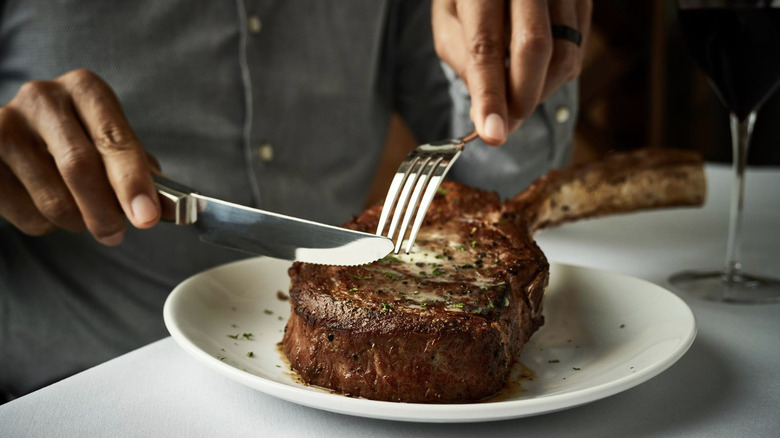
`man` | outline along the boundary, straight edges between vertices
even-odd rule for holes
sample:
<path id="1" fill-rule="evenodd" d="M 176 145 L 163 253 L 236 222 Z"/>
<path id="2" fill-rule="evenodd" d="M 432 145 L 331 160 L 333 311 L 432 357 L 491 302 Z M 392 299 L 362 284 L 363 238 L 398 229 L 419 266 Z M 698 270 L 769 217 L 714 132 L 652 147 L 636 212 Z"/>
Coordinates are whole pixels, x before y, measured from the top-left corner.
<path id="1" fill-rule="evenodd" d="M 466 132 L 469 111 L 481 136 L 490 144 L 501 144 L 524 118 L 524 125 L 502 149 L 471 144 L 452 175 L 506 194 L 520 190 L 528 180 L 565 160 L 573 125 L 576 98 L 573 84 L 545 99 L 577 70 L 578 46 L 572 41 L 551 41 L 551 18 L 571 19 L 580 2 L 521 2 L 508 8 L 483 7 L 489 2 L 436 2 L 432 9 L 439 53 L 468 85 L 443 74 L 431 42 L 431 5 L 415 1 L 222 1 L 51 2 L 27 0 L 4 2 L 0 26 L 0 206 L 0 272 L 0 399 L 8 400 L 167 335 L 160 316 L 163 301 L 173 286 L 192 274 L 245 255 L 199 243 L 192 229 L 157 223 L 161 213 L 150 175 L 156 170 L 212 196 L 273 211 L 336 224 L 361 211 L 379 163 L 390 113 L 398 112 L 420 143 Z M 512 15 L 511 23 L 535 15 L 534 26 L 503 28 L 504 14 Z M 575 63 L 555 63 L 560 46 Z M 554 119 L 560 108 L 567 108 L 573 117 Z M 500 81 L 508 53 L 509 81 Z"/>

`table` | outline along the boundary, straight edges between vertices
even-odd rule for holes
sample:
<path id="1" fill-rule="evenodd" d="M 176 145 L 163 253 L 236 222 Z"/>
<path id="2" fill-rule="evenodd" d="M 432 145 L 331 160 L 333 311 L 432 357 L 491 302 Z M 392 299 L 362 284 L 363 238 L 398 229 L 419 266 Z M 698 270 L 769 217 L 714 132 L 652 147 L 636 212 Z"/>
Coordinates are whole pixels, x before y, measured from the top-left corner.
<path id="1" fill-rule="evenodd" d="M 0 436 L 274 436 L 337 436 L 341 437 L 398 436 L 454 437 L 463 436 L 725 436 L 780 436 L 780 305 L 742 305 L 715 303 L 680 295 L 695 313 L 699 329 L 697 338 L 686 355 L 664 373 L 636 387 L 600 401 L 559 412 L 516 420 L 467 424 L 420 424 L 367 419 L 320 411 L 279 400 L 229 380 L 190 358 L 171 338 L 165 338 L 4 405 L 0 407 Z M 540 234 L 537 240 L 550 260 L 620 272 L 663 285 L 668 274 L 682 268 L 710 268 L 723 264 L 731 169 L 720 165 L 707 165 L 709 198 L 704 208 L 657 211 L 585 221 Z M 748 171 L 743 251 L 744 266 L 758 273 L 780 275 L 780 168 L 762 168 Z"/>

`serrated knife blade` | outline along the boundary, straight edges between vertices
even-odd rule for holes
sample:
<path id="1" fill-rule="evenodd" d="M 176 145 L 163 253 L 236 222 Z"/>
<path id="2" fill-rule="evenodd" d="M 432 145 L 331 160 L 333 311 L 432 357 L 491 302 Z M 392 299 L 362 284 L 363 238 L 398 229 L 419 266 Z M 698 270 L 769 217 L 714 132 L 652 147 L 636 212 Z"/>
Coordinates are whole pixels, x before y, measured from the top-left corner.
<path id="1" fill-rule="evenodd" d="M 154 175 L 155 185 L 160 196 L 164 220 L 195 227 L 201 240 L 208 243 L 231 248 L 252 254 L 260 254 L 274 258 L 320 264 L 348 266 L 366 264 L 382 258 L 393 250 L 393 242 L 388 238 L 256 209 L 205 196 L 188 187 L 158 175 Z"/>

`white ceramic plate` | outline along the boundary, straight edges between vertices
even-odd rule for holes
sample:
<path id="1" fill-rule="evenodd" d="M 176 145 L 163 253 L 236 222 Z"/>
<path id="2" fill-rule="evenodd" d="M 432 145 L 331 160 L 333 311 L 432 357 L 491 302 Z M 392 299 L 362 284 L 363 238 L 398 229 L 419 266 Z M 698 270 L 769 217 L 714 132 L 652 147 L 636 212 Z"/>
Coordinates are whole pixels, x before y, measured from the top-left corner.
<path id="1" fill-rule="evenodd" d="M 175 341 L 196 359 L 231 379 L 276 397 L 315 408 L 352 415 L 395 420 L 429 422 L 477 422 L 522 417 L 565 409 L 609 396 L 640 384 L 664 371 L 687 351 L 696 334 L 695 318 L 687 305 L 675 295 L 652 283 L 619 274 L 568 265 L 552 264 L 549 284 L 544 303 L 546 323 L 532 338 L 523 351 L 516 374 L 524 373 L 503 394 L 486 402 L 467 404 L 432 405 L 384 402 L 348 397 L 298 383 L 278 347 L 289 312 L 289 303 L 276 295 L 288 290 L 287 262 L 264 258 L 255 258 L 221 266 L 195 275 L 178 285 L 167 299 L 164 310 L 165 323 Z"/>

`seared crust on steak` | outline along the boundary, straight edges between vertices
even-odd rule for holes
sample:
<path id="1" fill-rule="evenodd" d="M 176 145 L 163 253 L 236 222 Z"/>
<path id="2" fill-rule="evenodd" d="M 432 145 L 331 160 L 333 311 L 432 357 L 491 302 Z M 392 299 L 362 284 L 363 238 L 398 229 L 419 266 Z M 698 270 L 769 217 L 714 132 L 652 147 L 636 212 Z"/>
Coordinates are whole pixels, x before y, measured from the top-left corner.
<path id="1" fill-rule="evenodd" d="M 293 310 L 284 338 L 284 348 L 292 365 L 307 382 L 367 398 L 407 402 L 448 403 L 478 400 L 499 391 L 506 382 L 506 371 L 514 363 L 523 345 L 542 322 L 540 311 L 542 292 L 547 282 L 547 263 L 542 253 L 526 233 L 520 233 L 514 225 L 500 218 L 500 204 L 496 195 L 449 182 L 433 202 L 428 219 L 418 237 L 416 251 L 410 256 L 388 257 L 374 264 L 349 268 L 296 263 L 290 270 L 292 285 L 290 293 Z M 380 206 L 367 211 L 349 226 L 364 231 L 375 230 Z"/>
<path id="2" fill-rule="evenodd" d="M 526 342 L 542 323 L 542 298 L 549 276 L 549 263 L 532 238 L 534 231 L 584 217 L 672 205 L 698 205 L 704 200 L 704 180 L 701 161 L 693 154 L 663 150 L 611 156 L 595 165 L 552 172 L 503 205 L 495 194 L 446 181 L 429 210 L 412 254 L 390 257 L 366 266 L 342 267 L 295 263 L 290 269 L 292 310 L 282 343 L 293 368 L 309 383 L 369 399 L 429 403 L 466 403 L 490 397 L 504 387 L 510 371 Z M 346 225 L 350 228 L 373 233 L 382 207 L 375 206 Z"/>

